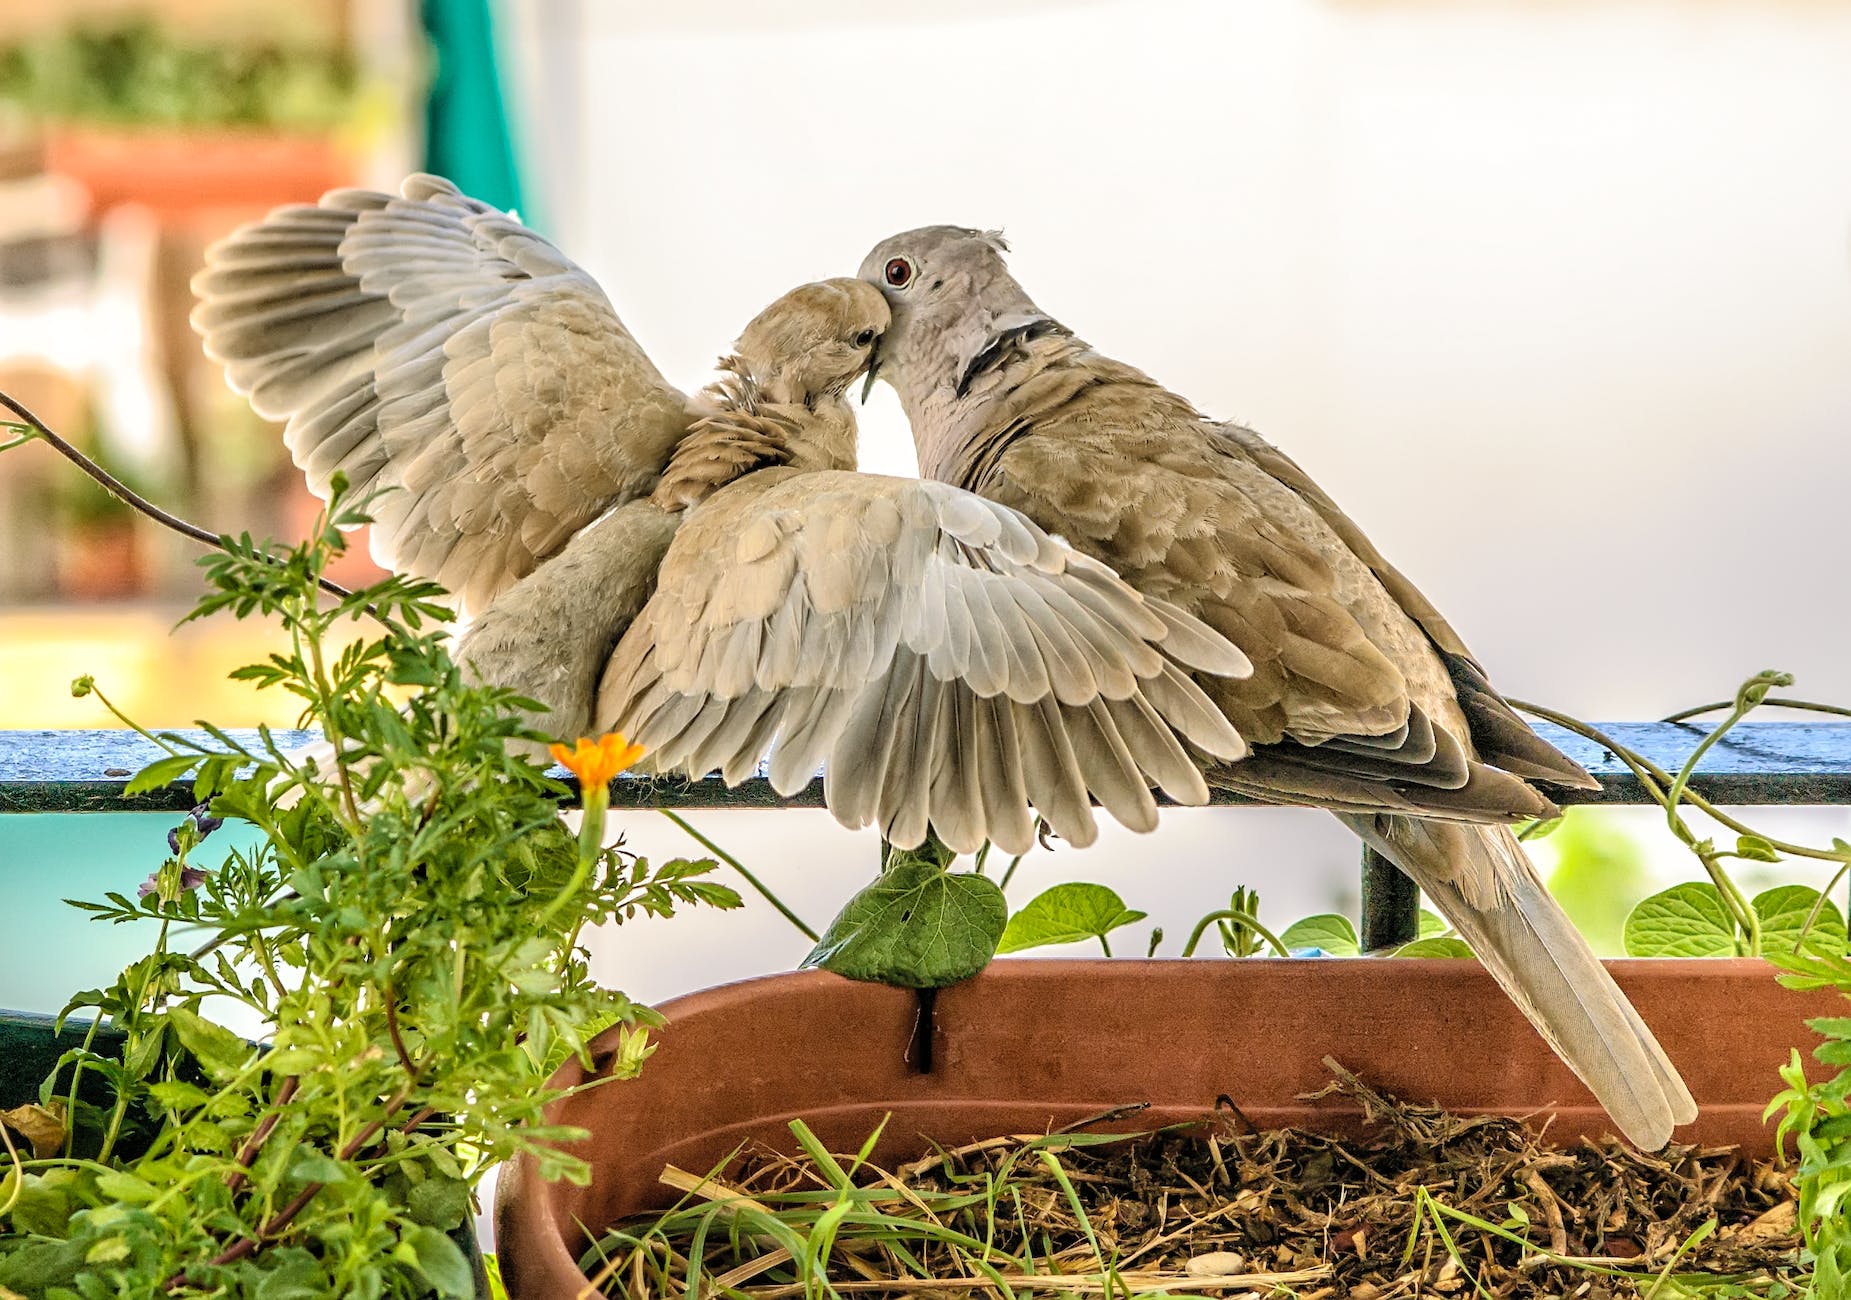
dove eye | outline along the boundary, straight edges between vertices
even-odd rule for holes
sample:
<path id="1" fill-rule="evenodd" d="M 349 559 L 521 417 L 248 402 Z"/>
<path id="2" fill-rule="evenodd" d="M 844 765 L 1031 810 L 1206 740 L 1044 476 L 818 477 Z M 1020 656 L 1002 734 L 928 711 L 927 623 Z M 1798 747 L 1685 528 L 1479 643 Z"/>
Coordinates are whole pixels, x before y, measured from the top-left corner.
<path id="1" fill-rule="evenodd" d="M 884 278 L 889 285 L 896 288 L 903 288 L 912 281 L 914 274 L 914 267 L 905 257 L 895 257 L 886 264 L 884 271 Z"/>
<path id="2" fill-rule="evenodd" d="M 868 347 L 873 341 L 876 332 L 871 329 L 866 329 L 855 335 L 852 341 L 856 347 Z"/>

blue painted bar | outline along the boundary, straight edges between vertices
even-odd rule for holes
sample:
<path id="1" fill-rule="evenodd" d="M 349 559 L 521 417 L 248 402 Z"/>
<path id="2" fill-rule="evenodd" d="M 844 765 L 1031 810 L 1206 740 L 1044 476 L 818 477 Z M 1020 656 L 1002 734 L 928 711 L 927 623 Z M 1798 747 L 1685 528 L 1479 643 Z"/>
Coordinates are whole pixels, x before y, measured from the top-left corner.
<path id="1" fill-rule="evenodd" d="M 184 782 L 128 799 L 121 792 L 131 774 L 165 752 L 132 731 L 0 731 L 0 812 L 101 812 L 185 810 L 194 802 Z M 1736 805 L 1851 805 L 1851 722 L 1763 722 L 1739 724 L 1704 756 L 1691 787 L 1716 803 Z M 760 776 L 729 790 L 715 775 L 698 780 L 621 777 L 613 790 L 613 806 L 634 808 L 815 807 L 823 803 L 820 779 L 789 799 L 780 798 Z M 1537 732 L 1585 765 L 1603 783 L 1600 791 L 1555 792 L 1564 803 L 1635 804 L 1648 802 L 1643 789 L 1622 762 L 1598 746 L 1551 725 L 1540 724 Z M 1622 722 L 1598 724 L 1598 728 L 1672 772 L 1678 769 L 1711 727 L 1701 723 Z M 272 732 L 277 744 L 292 749 L 316 741 L 314 732 Z M 1216 794 L 1217 804 L 1235 805 L 1255 802 L 1235 795 Z M 238 743 L 257 747 L 256 732 L 234 731 Z M 177 733 L 205 743 L 204 732 Z"/>

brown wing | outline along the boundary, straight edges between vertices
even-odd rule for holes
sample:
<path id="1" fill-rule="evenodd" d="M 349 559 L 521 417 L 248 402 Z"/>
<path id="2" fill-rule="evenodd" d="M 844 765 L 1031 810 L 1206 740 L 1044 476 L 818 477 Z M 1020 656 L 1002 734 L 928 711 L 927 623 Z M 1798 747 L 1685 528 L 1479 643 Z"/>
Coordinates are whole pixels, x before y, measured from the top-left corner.
<path id="1" fill-rule="evenodd" d="M 1362 531 L 1290 457 L 1252 431 L 1240 426 L 1222 425 L 1222 429 L 1256 465 L 1298 494 L 1324 521 L 1352 553 L 1362 559 L 1398 606 L 1424 630 L 1450 673 L 1479 758 L 1513 774 L 1573 788 L 1594 789 L 1600 784 L 1580 765 L 1540 738 L 1493 687 L 1485 672 L 1454 629 L 1417 587 L 1382 556 Z"/>
<path id="2" fill-rule="evenodd" d="M 1112 566 L 1137 589 L 1181 605 L 1237 644 L 1254 663 L 1250 678 L 1203 683 L 1255 750 L 1247 760 L 1216 772 L 1216 780 L 1262 797 L 1355 810 L 1393 810 L 1488 821 L 1546 815 L 1553 807 L 1521 780 L 1484 763 L 1469 749 L 1473 730 L 1451 673 L 1425 628 L 1401 606 L 1371 567 L 1300 492 L 1265 470 L 1179 398 L 1165 392 L 1135 370 L 1087 356 L 1092 384 L 1061 395 L 1054 410 L 1021 413 L 1018 431 L 980 488 Z"/>
<path id="3" fill-rule="evenodd" d="M 212 247 L 193 287 L 200 301 L 192 316 L 210 355 L 226 363 L 229 380 L 265 417 L 287 419 L 286 439 L 311 488 L 324 497 L 337 470 L 362 492 L 382 491 L 373 504 L 372 551 L 381 564 L 441 581 L 475 612 L 606 508 L 647 492 L 689 419 L 684 396 L 663 380 L 590 277 L 522 223 L 431 176 L 412 176 L 397 197 L 359 190 L 334 191 L 315 204 L 283 207 Z"/>

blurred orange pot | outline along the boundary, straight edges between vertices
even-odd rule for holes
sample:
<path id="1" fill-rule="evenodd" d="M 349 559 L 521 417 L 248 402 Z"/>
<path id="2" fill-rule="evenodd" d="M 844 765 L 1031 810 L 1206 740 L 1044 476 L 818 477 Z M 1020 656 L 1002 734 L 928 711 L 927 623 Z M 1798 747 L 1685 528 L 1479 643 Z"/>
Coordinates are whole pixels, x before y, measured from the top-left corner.
<path id="1" fill-rule="evenodd" d="M 266 208 L 287 202 L 314 201 L 325 191 L 350 181 L 354 167 L 329 136 L 222 128 L 118 128 L 60 125 L 48 128 L 44 142 L 46 170 L 78 178 L 89 191 L 97 211 L 125 202 L 140 203 L 169 216 L 214 208 Z"/>

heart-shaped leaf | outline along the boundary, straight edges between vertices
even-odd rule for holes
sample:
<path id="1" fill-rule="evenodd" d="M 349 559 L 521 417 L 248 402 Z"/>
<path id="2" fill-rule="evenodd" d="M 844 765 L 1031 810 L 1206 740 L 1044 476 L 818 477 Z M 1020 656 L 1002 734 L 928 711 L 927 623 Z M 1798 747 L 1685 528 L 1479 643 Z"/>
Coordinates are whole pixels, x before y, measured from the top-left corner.
<path id="1" fill-rule="evenodd" d="M 1035 897 L 1009 920 L 997 950 L 1002 953 L 1089 940 L 1102 940 L 1114 930 L 1144 919 L 1147 913 L 1127 908 L 1120 896 L 1106 885 L 1074 882 L 1056 886 Z"/>
<path id="2" fill-rule="evenodd" d="M 1353 923 L 1345 916 L 1338 914 L 1318 914 L 1293 922 L 1280 936 L 1281 943 L 1289 953 L 1313 948 L 1328 956 L 1360 956 L 1360 943 Z"/>
<path id="3" fill-rule="evenodd" d="M 964 980 L 980 971 L 994 957 L 1008 921 L 1007 901 L 994 881 L 972 873 L 950 873 L 929 857 L 895 853 L 880 879 L 853 896 L 802 964 L 823 968 L 852 979 L 915 988 L 943 987 Z"/>
<path id="4" fill-rule="evenodd" d="M 1731 956 L 1737 952 L 1735 927 L 1731 915 L 1714 885 L 1704 882 L 1685 882 L 1650 896 L 1637 904 L 1627 918 L 1624 928 L 1625 951 L 1632 956 Z"/>
<path id="5" fill-rule="evenodd" d="M 1819 891 L 1806 886 L 1788 885 L 1770 889 L 1755 897 L 1751 904 L 1761 926 L 1761 949 L 1766 954 L 1791 955 L 1805 934 L 1802 951 L 1819 956 L 1840 956 L 1846 953 L 1847 944 L 1845 920 L 1836 905 L 1827 899 L 1821 904 Z M 1807 923 L 1816 906 L 1819 912 L 1808 930 Z"/>
<path id="6" fill-rule="evenodd" d="M 1471 958 L 1473 954 L 1470 948 L 1463 940 L 1453 936 L 1435 935 L 1418 938 L 1395 950 L 1393 955 L 1398 958 Z"/>

